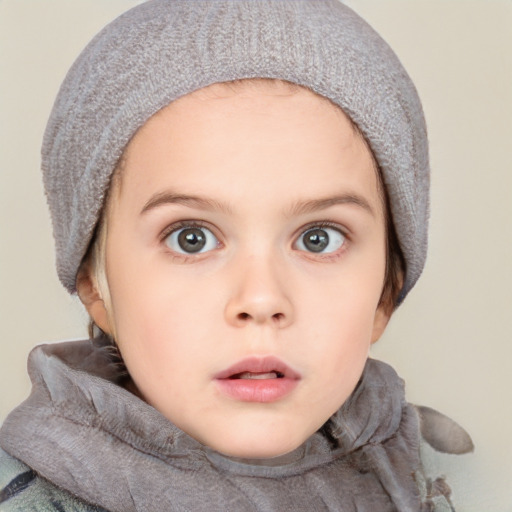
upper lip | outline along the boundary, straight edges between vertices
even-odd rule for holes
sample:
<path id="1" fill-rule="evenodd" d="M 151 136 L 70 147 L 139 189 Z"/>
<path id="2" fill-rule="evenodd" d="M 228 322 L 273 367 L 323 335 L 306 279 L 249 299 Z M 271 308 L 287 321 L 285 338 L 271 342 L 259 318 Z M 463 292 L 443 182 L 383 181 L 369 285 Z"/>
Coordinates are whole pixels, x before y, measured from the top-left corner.
<path id="1" fill-rule="evenodd" d="M 220 372 L 213 377 L 216 379 L 226 379 L 245 372 L 254 373 L 264 373 L 275 372 L 279 374 L 284 378 L 297 379 L 301 378 L 300 374 L 295 371 L 278 358 L 271 356 L 266 357 L 252 357 L 241 360 L 228 368 Z"/>

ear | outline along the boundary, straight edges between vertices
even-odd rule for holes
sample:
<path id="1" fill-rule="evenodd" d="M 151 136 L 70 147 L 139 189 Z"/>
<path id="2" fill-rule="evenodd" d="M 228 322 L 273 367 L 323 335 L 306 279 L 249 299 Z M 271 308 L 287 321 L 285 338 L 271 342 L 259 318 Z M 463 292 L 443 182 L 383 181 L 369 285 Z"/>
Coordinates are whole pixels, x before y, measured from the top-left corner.
<path id="1" fill-rule="evenodd" d="M 395 309 L 395 293 L 393 293 L 393 288 L 399 291 L 402 290 L 404 279 L 404 273 L 400 270 L 393 280 L 395 286 L 387 287 L 388 283 L 385 283 L 380 302 L 375 313 L 374 322 L 371 340 L 372 344 L 379 340 L 383 333 Z"/>
<path id="2" fill-rule="evenodd" d="M 379 340 L 385 329 L 388 323 L 392 313 L 393 312 L 388 310 L 391 309 L 384 304 L 380 304 L 377 309 L 375 314 L 372 334 L 371 341 L 372 344 Z"/>
<path id="3" fill-rule="evenodd" d="M 107 334 L 111 335 L 111 330 L 109 324 L 107 311 L 97 285 L 96 279 L 92 271 L 89 263 L 84 263 L 79 270 L 76 281 L 77 294 L 94 322 L 101 330 Z"/>

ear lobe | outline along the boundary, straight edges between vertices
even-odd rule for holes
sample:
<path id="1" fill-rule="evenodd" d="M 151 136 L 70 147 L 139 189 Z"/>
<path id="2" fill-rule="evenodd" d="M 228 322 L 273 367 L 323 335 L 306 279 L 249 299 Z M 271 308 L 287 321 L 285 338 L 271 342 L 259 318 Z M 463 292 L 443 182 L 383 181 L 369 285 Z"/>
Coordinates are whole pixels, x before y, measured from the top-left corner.
<path id="1" fill-rule="evenodd" d="M 98 288 L 97 283 L 88 263 L 86 263 L 80 267 L 76 281 L 77 294 L 94 322 L 103 332 L 110 335 L 111 331 L 109 325 L 107 312 L 105 305 Z"/>
<path id="2" fill-rule="evenodd" d="M 391 313 L 386 306 L 382 304 L 378 306 L 375 314 L 372 334 L 371 341 L 372 344 L 379 340 L 383 333 L 388 323 L 391 316 Z"/>

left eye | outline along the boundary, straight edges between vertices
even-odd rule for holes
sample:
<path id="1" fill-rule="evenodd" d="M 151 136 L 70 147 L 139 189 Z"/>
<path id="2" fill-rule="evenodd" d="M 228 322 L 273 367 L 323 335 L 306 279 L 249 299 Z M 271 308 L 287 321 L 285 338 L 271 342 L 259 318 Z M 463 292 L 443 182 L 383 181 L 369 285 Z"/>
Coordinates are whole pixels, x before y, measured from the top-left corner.
<path id="1" fill-rule="evenodd" d="M 337 229 L 329 227 L 314 227 L 301 234 L 296 243 L 296 248 L 300 250 L 315 253 L 331 253 L 342 247 L 345 241 L 345 236 Z"/>
<path id="2" fill-rule="evenodd" d="M 215 249 L 220 244 L 215 236 L 209 229 L 202 227 L 191 226 L 178 229 L 169 234 L 165 240 L 166 245 L 171 249 L 176 252 L 184 254 L 193 254 L 205 252 Z"/>

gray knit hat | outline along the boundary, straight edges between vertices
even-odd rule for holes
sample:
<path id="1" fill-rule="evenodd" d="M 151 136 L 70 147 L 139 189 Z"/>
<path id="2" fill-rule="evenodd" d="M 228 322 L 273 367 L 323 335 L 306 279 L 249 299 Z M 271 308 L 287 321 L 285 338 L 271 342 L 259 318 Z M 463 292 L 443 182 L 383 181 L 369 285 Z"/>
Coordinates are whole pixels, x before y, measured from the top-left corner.
<path id="1" fill-rule="evenodd" d="M 76 275 L 94 232 L 113 171 L 125 147 L 139 127 L 157 111 L 182 95 L 216 82 L 258 77 L 278 78 L 306 86 L 336 103 L 353 119 L 368 140 L 381 169 L 390 200 L 393 220 L 406 264 L 403 299 L 418 278 L 426 261 L 429 173 L 427 136 L 421 105 L 414 86 L 393 51 L 368 24 L 338 0 L 153 0 L 133 8 L 107 26 L 89 44 L 75 62 L 61 87 L 46 129 L 42 151 L 43 178 L 53 222 L 59 278 L 69 291 L 74 293 Z"/>

